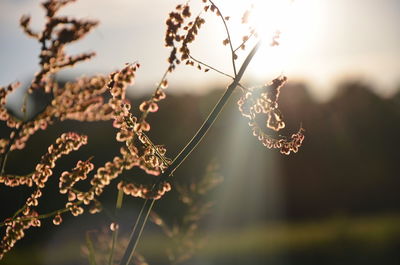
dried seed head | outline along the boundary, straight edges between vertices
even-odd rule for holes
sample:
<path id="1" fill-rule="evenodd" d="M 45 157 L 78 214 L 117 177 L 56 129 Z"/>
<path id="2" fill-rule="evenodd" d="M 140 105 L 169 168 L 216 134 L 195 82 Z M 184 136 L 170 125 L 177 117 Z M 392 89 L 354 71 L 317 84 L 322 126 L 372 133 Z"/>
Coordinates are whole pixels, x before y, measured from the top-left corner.
<path id="1" fill-rule="evenodd" d="M 110 230 L 113 231 L 113 232 L 118 230 L 119 229 L 119 225 L 115 222 L 112 222 L 110 225 Z"/>
<path id="2" fill-rule="evenodd" d="M 164 79 L 161 83 L 160 87 L 163 89 L 166 89 L 168 86 L 168 80 L 166 79 Z"/>
<path id="3" fill-rule="evenodd" d="M 254 136 L 258 138 L 267 148 L 278 148 L 282 154 L 290 154 L 290 152 L 296 153 L 304 140 L 304 129 L 302 128 L 288 140 L 284 138 L 280 139 L 276 139 L 265 133 L 263 129 L 259 125 L 257 119 L 260 115 L 266 116 L 265 127 L 276 131 L 282 130 L 285 126 L 282 115 L 278 107 L 278 100 L 280 92 L 280 88 L 286 83 L 287 79 L 286 77 L 280 77 L 273 80 L 270 85 L 252 89 L 247 92 L 239 99 L 238 103 L 239 109 L 243 116 L 249 119 L 249 125 L 251 128 Z"/>
<path id="4" fill-rule="evenodd" d="M 53 219 L 52 221 L 54 225 L 60 225 L 62 222 L 62 218 L 60 214 L 57 214 Z"/>

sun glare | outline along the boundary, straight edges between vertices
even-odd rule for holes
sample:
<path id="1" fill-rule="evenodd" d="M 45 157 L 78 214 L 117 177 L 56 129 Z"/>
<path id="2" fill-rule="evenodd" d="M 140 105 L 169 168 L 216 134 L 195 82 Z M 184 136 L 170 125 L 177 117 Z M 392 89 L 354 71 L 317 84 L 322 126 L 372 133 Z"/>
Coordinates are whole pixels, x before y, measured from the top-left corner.
<path id="1" fill-rule="evenodd" d="M 249 25 L 256 29 L 259 38 L 263 38 L 264 44 L 250 66 L 249 71 L 255 78 L 269 78 L 286 72 L 293 60 L 303 56 L 301 54 L 317 41 L 319 31 L 323 20 L 320 16 L 321 1 L 317 0 L 253 0 L 249 1 L 224 1 L 223 8 L 237 16 L 241 16 L 246 9 L 250 9 Z M 278 41 L 280 46 L 272 47 L 269 45 L 277 31 L 281 32 Z M 232 27 L 233 33 L 237 35 L 241 34 L 243 28 L 237 27 Z"/>
<path id="2" fill-rule="evenodd" d="M 291 1 L 287 0 L 254 0 L 252 6 L 251 12 L 249 18 L 249 24 L 253 26 L 256 30 L 260 37 L 267 40 L 272 38 L 276 31 L 283 31 L 287 26 L 290 22 L 287 15 L 290 10 L 291 5 Z"/>
<path id="3" fill-rule="evenodd" d="M 283 0 L 257 0 L 255 4 L 254 22 L 256 30 L 268 45 L 277 30 L 281 33 L 278 41 L 280 46 L 274 47 L 264 47 L 254 62 L 252 69 L 252 73 L 257 77 L 262 77 L 266 75 L 271 75 L 286 74 L 289 69 L 292 62 L 298 58 L 308 48 L 307 45 L 314 41 L 315 35 L 317 32 L 316 27 L 318 23 L 316 8 L 316 1 L 308 0 L 299 0 L 295 1 Z"/>

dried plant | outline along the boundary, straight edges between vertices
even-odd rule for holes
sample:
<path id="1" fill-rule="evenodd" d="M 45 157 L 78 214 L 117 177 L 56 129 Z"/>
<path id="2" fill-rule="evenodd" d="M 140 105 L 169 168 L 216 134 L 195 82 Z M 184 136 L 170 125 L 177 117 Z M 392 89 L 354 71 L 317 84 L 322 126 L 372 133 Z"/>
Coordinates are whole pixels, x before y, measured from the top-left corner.
<path id="1" fill-rule="evenodd" d="M 52 218 L 55 225 L 61 224 L 63 215 L 70 211 L 73 216 L 81 215 L 87 208 L 91 214 L 99 212 L 102 208 L 99 198 L 105 189 L 114 179 L 118 179 L 124 171 L 137 167 L 149 175 L 155 175 L 153 185 L 138 183 L 131 179 L 119 180 L 117 187 L 119 191 L 116 208 L 121 208 L 123 194 L 145 199 L 142 210 L 121 257 L 120 264 L 129 264 L 132 258 L 143 260 L 134 251 L 155 201 L 172 189 L 170 177 L 196 146 L 207 132 L 236 88 L 240 87 L 243 94 L 238 103 L 242 115 L 247 118 L 254 135 L 268 148 L 278 148 L 284 154 L 298 151 L 304 138 L 302 127 L 289 138 L 269 135 L 266 130 L 278 131 L 285 126 L 278 104 L 280 90 L 286 81 L 286 77 L 277 77 L 270 85 L 249 89 L 240 83 L 247 67 L 261 45 L 261 40 L 257 40 L 257 31 L 250 27 L 248 33 L 239 40 L 239 45 L 235 46 L 229 30 L 230 17 L 222 15 L 222 12 L 212 0 L 202 0 L 202 8 L 195 17 L 189 2 L 178 6 L 169 15 L 166 22 L 165 46 L 171 49 L 168 59 L 169 64 L 153 94 L 139 105 L 139 115 L 134 116 L 131 111 L 132 106 L 126 96 L 126 89 L 134 83 L 139 63 L 128 64 L 107 76 L 84 77 L 61 86 L 55 81 L 54 74 L 61 70 L 93 57 L 95 53 L 86 53 L 71 56 L 65 53 L 66 46 L 83 38 L 97 25 L 97 21 L 76 19 L 57 15 L 60 9 L 75 0 L 47 0 L 42 5 L 46 13 L 46 22 L 43 30 L 39 33 L 30 28 L 30 16 L 23 16 L 20 21 L 21 26 L 27 35 L 37 40 L 41 46 L 39 57 L 39 69 L 27 90 L 27 94 L 42 93 L 49 99 L 39 112 L 27 118 L 27 95 L 21 107 L 25 117 L 20 120 L 5 107 L 7 96 L 18 87 L 18 82 L 4 87 L 0 87 L 0 119 L 12 130 L 8 138 L 0 139 L 1 170 L 0 183 L 10 187 L 25 185 L 33 189 L 26 201 L 15 213 L 0 224 L 4 229 L 4 234 L 0 244 L 0 259 L 22 238 L 28 228 L 41 226 L 41 219 Z M 168 85 L 167 76 L 175 71 L 181 62 L 205 72 L 212 70 L 230 78 L 232 81 L 202 126 L 192 139 L 174 159 L 169 159 L 166 155 L 166 146 L 153 143 L 146 133 L 152 128 L 147 120 L 148 114 L 159 111 L 158 103 L 166 98 L 165 89 Z M 59 177 L 59 193 L 67 195 L 65 206 L 48 213 L 38 213 L 37 209 L 43 189 L 51 176 L 57 160 L 62 156 L 77 150 L 88 141 L 87 137 L 73 132 L 65 132 L 51 145 L 31 172 L 22 176 L 5 172 L 8 154 L 18 149 L 23 149 L 31 136 L 40 129 L 44 130 L 53 123 L 66 120 L 73 120 L 85 122 L 110 120 L 118 131 L 115 137 L 117 141 L 123 143 L 119 155 L 112 158 L 89 176 L 94 169 L 94 165 L 89 157 L 86 161 L 78 161 L 72 170 L 63 172 Z M 206 23 L 208 14 L 219 17 L 227 35 L 223 37 L 222 44 L 229 47 L 231 54 L 229 60 L 232 65 L 233 74 L 229 74 L 197 59 L 193 55 L 190 47 L 200 32 L 202 25 Z M 194 196 L 203 194 L 211 187 L 203 187 L 207 182 L 195 183 L 188 188 L 176 188 L 181 194 L 182 202 L 188 205 L 187 219 L 183 222 L 182 238 L 175 244 L 191 248 L 193 232 L 197 221 L 208 204 L 196 204 Z M 114 264 L 114 252 L 118 239 L 118 224 L 114 223 L 110 226 L 113 232 L 110 257 L 107 259 L 109 264 Z M 237 64 L 238 50 L 245 50 L 250 40 L 257 41 L 239 68 Z M 170 250 L 170 258 L 173 265 L 187 258 L 175 250 Z M 155 223 L 162 225 L 165 231 L 170 231 L 163 221 L 153 213 L 152 218 Z M 90 183 L 90 187 L 84 191 L 76 188 L 76 184 L 83 181 Z M 251 11 L 245 11 L 241 21 L 246 24 Z M 279 31 L 272 39 L 271 46 L 278 45 Z M 266 126 L 260 126 L 262 117 Z"/>
<path id="2" fill-rule="evenodd" d="M 278 148 L 282 154 L 288 155 L 292 152 L 296 153 L 304 140 L 304 129 L 300 127 L 299 131 L 291 136 L 290 141 L 285 138 L 277 139 L 265 133 L 262 126 L 258 124 L 257 116 L 265 115 L 266 117 L 265 127 L 274 131 L 278 131 L 284 128 L 285 126 L 282 115 L 278 107 L 278 101 L 280 89 L 285 83 L 287 79 L 286 77 L 280 77 L 273 80 L 270 85 L 266 85 L 262 87 L 253 88 L 245 93 L 238 101 L 239 109 L 244 117 L 249 118 L 249 125 L 253 131 L 253 135 L 257 137 L 263 144 L 265 146 L 269 148 Z"/>

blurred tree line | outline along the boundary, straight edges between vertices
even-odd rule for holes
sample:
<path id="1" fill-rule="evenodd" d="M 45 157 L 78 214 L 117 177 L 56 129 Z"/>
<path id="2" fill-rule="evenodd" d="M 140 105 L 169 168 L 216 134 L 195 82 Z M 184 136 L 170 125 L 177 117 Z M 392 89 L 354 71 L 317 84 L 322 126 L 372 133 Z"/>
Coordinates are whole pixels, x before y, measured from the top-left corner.
<path id="1" fill-rule="evenodd" d="M 175 174 L 173 182 L 190 182 L 204 174 L 206 168 L 211 162 L 219 164 L 219 172 L 226 180 L 215 192 L 217 219 L 223 217 L 224 226 L 258 223 L 274 220 L 294 221 L 327 218 L 334 216 L 380 215 L 400 212 L 400 167 L 398 152 L 400 145 L 400 93 L 390 98 L 382 98 L 373 93 L 372 87 L 360 82 L 347 82 L 339 86 L 336 95 L 326 103 L 314 101 L 303 83 L 289 83 L 281 92 L 280 104 L 287 126 L 287 135 L 298 130 L 300 120 L 306 131 L 306 138 L 303 146 L 297 154 L 286 156 L 265 148 L 251 133 L 250 129 L 238 111 L 236 102 L 240 95 L 239 91 L 230 102 L 204 140 Z M 120 145 L 115 141 L 115 131 L 110 122 L 83 123 L 66 121 L 52 126 L 45 131 L 40 131 L 33 136 L 24 150 L 10 153 L 6 173 L 25 174 L 30 172 L 50 144 L 64 131 L 74 131 L 89 135 L 89 144 L 80 150 L 60 159 L 56 169 L 44 192 L 42 212 L 48 212 L 65 203 L 58 191 L 58 179 L 62 171 L 73 168 L 77 160 L 84 160 L 93 155 L 92 161 L 97 167 L 116 156 Z M 202 96 L 189 94 L 170 95 L 160 105 L 160 111 L 149 118 L 152 129 L 149 133 L 157 144 L 166 144 L 167 156 L 173 158 L 196 131 L 222 92 L 221 88 L 215 90 Z M 1 219 L 8 217 L 23 203 L 28 193 L 24 188 L 11 188 L 0 186 Z M 161 215 L 172 218 L 180 214 L 181 206 L 177 205 L 176 194 L 172 191 L 156 205 L 156 211 Z M 116 189 L 114 184 L 102 197 L 106 209 L 112 210 L 115 204 Z M 41 238 L 43 232 L 50 232 L 55 228 L 48 225 L 22 240 L 21 245 L 30 244 Z M 145 182 L 152 182 L 151 178 L 138 171 L 123 174 L 123 178 L 135 178 Z M 132 206 L 139 208 L 140 199 L 125 200 L 129 212 Z M 0 136 L 10 133 L 5 126 L 1 125 Z M 133 98 L 133 106 L 138 106 L 142 98 Z M 228 194 L 225 189 L 234 191 Z"/>
<path id="2" fill-rule="evenodd" d="M 282 182 L 284 209 L 284 216 L 290 219 L 324 217 L 336 214 L 368 214 L 400 211 L 400 194 L 397 190 L 400 185 L 400 164 L 397 150 L 400 146 L 400 93 L 391 98 L 385 99 L 374 94 L 368 85 L 358 82 L 348 82 L 340 85 L 335 96 L 327 102 L 321 103 L 314 101 L 303 83 L 289 84 L 282 89 L 280 104 L 287 126 L 287 135 L 297 130 L 300 120 L 306 131 L 306 138 L 304 146 L 297 154 L 286 156 L 265 148 L 252 136 L 251 132 L 237 110 L 236 99 L 231 100 L 221 116 L 195 152 L 176 173 L 176 181 L 183 181 L 202 174 L 206 166 L 213 161 L 219 163 L 226 182 L 232 177 L 223 173 L 228 166 L 224 157 L 232 156 L 232 146 L 241 146 L 244 183 L 252 181 L 252 175 L 265 175 L 270 173 L 254 170 L 257 164 L 269 164 L 272 159 Z M 115 131 L 109 122 L 83 123 L 66 121 L 56 123 L 45 131 L 38 132 L 28 143 L 26 150 L 10 153 L 6 173 L 25 174 L 29 173 L 50 144 L 64 131 L 74 131 L 89 135 L 89 143 L 87 147 L 60 160 L 53 178 L 54 182 L 47 185 L 49 197 L 57 190 L 57 180 L 60 172 L 72 168 L 77 159 L 86 159 L 94 154 L 93 162 L 98 166 L 112 158 L 117 152 L 119 144 L 115 140 Z M 160 112 L 150 117 L 152 129 L 150 133 L 158 144 L 165 144 L 168 150 L 167 156 L 173 158 L 196 131 L 208 112 L 223 91 L 217 89 L 203 96 L 189 95 L 170 95 L 161 105 Z M 1 200 L 12 198 L 15 203 L 24 201 L 23 191 L 16 192 L 1 185 Z M 229 142 L 229 136 L 243 130 L 240 142 Z M 1 207 L 3 216 L 19 205 L 7 204 Z M 151 181 L 139 172 L 132 172 L 124 176 L 141 178 L 145 181 Z M 251 191 L 244 185 L 238 194 L 238 198 Z M 8 129 L 2 124 L 1 135 L 8 134 Z M 132 99 L 134 107 L 143 99 Z"/>

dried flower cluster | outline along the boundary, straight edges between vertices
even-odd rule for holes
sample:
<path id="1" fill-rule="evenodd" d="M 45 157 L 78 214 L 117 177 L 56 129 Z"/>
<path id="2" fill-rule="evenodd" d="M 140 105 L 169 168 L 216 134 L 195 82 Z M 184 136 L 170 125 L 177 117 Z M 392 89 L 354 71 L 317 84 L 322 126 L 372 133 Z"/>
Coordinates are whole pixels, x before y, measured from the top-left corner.
<path id="1" fill-rule="evenodd" d="M 192 16 L 189 5 L 185 5 L 178 5 L 175 10 L 176 11 L 170 13 L 168 18 L 166 22 L 167 25 L 167 29 L 165 37 L 165 45 L 172 48 L 168 61 L 170 64 L 169 71 L 173 71 L 178 63 L 179 65 L 181 61 L 186 61 L 186 65 L 194 65 L 193 61 L 189 61 L 190 55 L 190 51 L 188 47 L 188 44 L 192 43 L 195 39 L 201 26 L 206 22 L 201 16 L 197 16 L 191 21 L 185 23 L 185 20 L 188 20 Z"/>
<path id="2" fill-rule="evenodd" d="M 114 72 L 111 76 L 108 87 L 112 96 L 110 103 L 114 112 L 114 127 L 119 129 L 116 137 L 117 141 L 125 142 L 126 146 L 121 149 L 122 160 L 128 163 L 125 167 L 129 169 L 135 166 L 139 167 L 148 174 L 157 176 L 167 168 L 171 160 L 165 157 L 166 150 L 164 146 L 160 145 L 154 145 L 144 132 L 150 131 L 150 126 L 146 119 L 147 115 L 151 112 L 156 112 L 158 109 L 158 102 L 166 97 L 163 90 L 167 85 L 165 78 L 159 87 L 150 99 L 145 101 L 140 104 L 139 109 L 142 114 L 139 119 L 130 113 L 131 106 L 125 97 L 125 93 L 126 87 L 134 82 L 135 72 L 139 66 L 137 65 L 128 65 L 120 71 Z M 171 189 L 169 182 L 164 182 L 153 190 L 152 186 L 135 183 L 133 182 L 120 182 L 117 187 L 125 192 L 125 194 L 137 197 L 159 199 L 167 191 Z"/>
<path id="3" fill-rule="evenodd" d="M 30 91 L 37 89 L 42 89 L 47 93 L 51 93 L 53 82 L 49 82 L 52 74 L 66 67 L 72 67 L 77 63 L 91 58 L 96 54 L 92 53 L 87 53 L 71 56 L 65 55 L 65 45 L 76 41 L 82 38 L 98 24 L 98 21 L 86 20 L 79 20 L 63 16 L 56 16 L 57 12 L 64 6 L 69 3 L 75 2 L 75 0 L 66 0 L 62 1 L 52 0 L 47 0 L 42 5 L 46 12 L 47 21 L 44 30 L 39 33 L 34 32 L 30 27 L 29 23 L 31 18 L 28 16 L 23 16 L 20 21 L 20 24 L 24 31 L 27 35 L 36 39 L 41 43 L 40 62 L 41 69 L 35 76 L 30 88 Z"/>
<path id="4" fill-rule="evenodd" d="M 12 115 L 8 113 L 4 106 L 6 93 L 1 102 L 1 109 L 4 119 L 9 127 L 14 129 L 11 133 L 8 139 L 0 139 L 0 155 L 17 149 L 23 149 L 30 137 L 40 129 L 44 130 L 50 125 L 56 121 L 69 119 L 71 120 L 86 121 L 109 120 L 112 116 L 112 110 L 109 104 L 104 103 L 104 93 L 107 92 L 106 84 L 107 78 L 100 76 L 96 76 L 89 78 L 83 78 L 75 82 L 68 82 L 63 88 L 59 88 L 54 82 L 53 89 L 53 93 L 54 99 L 39 113 L 29 120 L 25 121 L 21 121 Z"/>
<path id="5" fill-rule="evenodd" d="M 246 92 L 238 101 L 239 109 L 243 116 L 249 119 L 249 124 L 255 136 L 267 147 L 280 149 L 280 153 L 288 155 L 292 152 L 296 153 L 304 140 L 304 129 L 300 128 L 298 132 L 292 135 L 290 139 L 280 138 L 282 139 L 276 139 L 265 133 L 261 126 L 259 125 L 258 116 L 266 116 L 265 127 L 276 131 L 282 130 L 285 126 L 282 115 L 278 107 L 278 102 L 280 90 L 287 80 L 288 79 L 283 76 L 273 80 L 269 85 L 254 88 Z"/>
<path id="6" fill-rule="evenodd" d="M 32 187 L 33 185 L 32 174 L 30 174 L 23 176 L 3 174 L 3 175 L 0 176 L 0 183 L 2 183 L 6 186 L 13 187 L 22 186 L 20 185 L 25 185 L 29 187 Z"/>
<path id="7" fill-rule="evenodd" d="M 55 120 L 64 120 L 69 119 L 83 121 L 109 120 L 114 118 L 114 127 L 119 129 L 115 139 L 126 144 L 120 151 L 121 157 L 117 156 L 103 166 L 98 168 L 97 172 L 90 181 L 91 186 L 88 191 L 80 191 L 74 187 L 76 183 L 87 179 L 94 166 L 90 161 L 78 161 L 75 168 L 70 172 L 66 171 L 61 174 L 59 181 L 60 194 L 68 194 L 68 200 L 64 208 L 45 214 L 39 215 L 32 209 L 38 206 L 42 189 L 51 175 L 55 162 L 61 155 L 65 155 L 87 143 L 87 138 L 74 133 L 66 133 L 56 140 L 55 144 L 50 146 L 33 173 L 23 176 L 4 174 L 0 175 L 0 183 L 13 187 L 21 185 L 33 186 L 37 187 L 28 198 L 25 205 L 8 221 L 1 223 L 19 229 L 20 217 L 21 212 L 25 221 L 34 222 L 38 227 L 42 218 L 53 217 L 53 223 L 58 226 L 62 221 L 62 214 L 69 211 L 75 216 L 81 215 L 84 211 L 83 205 L 90 205 L 89 212 L 93 214 L 99 212 L 102 208 L 100 203 L 97 199 L 103 192 L 106 187 L 125 170 L 129 170 L 136 166 L 144 170 L 149 174 L 158 175 L 168 166 L 170 160 L 164 157 L 166 150 L 162 145 L 155 146 L 143 132 L 150 131 L 150 125 L 145 121 L 148 113 L 158 111 L 157 102 L 165 98 L 164 90 L 168 84 L 165 78 L 151 98 L 139 106 L 142 116 L 139 121 L 129 111 L 131 107 L 125 96 L 127 87 L 134 82 L 135 73 L 139 65 L 128 65 L 120 71 L 113 72 L 109 78 L 101 76 L 80 79 L 75 82 L 67 82 L 64 87 L 60 88 L 54 83 L 52 89 L 53 99 L 45 109 L 30 121 L 20 123 L 18 130 L 12 132 L 9 140 L 2 140 L 2 146 L 4 153 L 16 149 L 22 149 L 29 137 L 40 128 L 44 129 Z M 157 189 L 136 183 L 119 183 L 118 188 L 124 189 L 125 193 L 138 197 L 159 199 L 167 191 L 171 189 L 170 183 L 163 181 Z M 14 231 L 7 228 L 7 232 L 2 241 L 4 252 L 8 251 L 21 236 L 14 238 L 12 244 L 8 244 L 15 233 L 21 234 L 21 231 Z M 1 89 L 2 106 L 4 106 L 6 97 L 16 85 Z M 111 91 L 112 96 L 106 103 L 104 93 Z M 128 190 L 134 184 L 138 192 L 133 193 Z M 22 229 L 27 229 L 31 226 L 25 225 Z M 7 121 L 12 120 L 7 115 Z"/>
<path id="8" fill-rule="evenodd" d="M 94 169 L 94 165 L 88 161 L 78 161 L 77 165 L 76 166 L 72 171 L 73 172 L 68 172 L 66 171 L 61 174 L 59 186 L 60 190 L 60 193 L 65 194 L 68 192 L 71 192 L 70 195 L 71 197 L 75 197 L 73 191 L 72 193 L 71 191 L 75 184 L 79 181 L 87 179 L 87 174 Z"/>
<path id="9" fill-rule="evenodd" d="M 191 66 L 195 66 L 200 70 L 207 72 L 211 69 L 216 70 L 216 69 L 194 58 L 191 54 L 189 45 L 195 41 L 201 27 L 206 22 L 205 18 L 201 16 L 201 13 L 193 18 L 192 17 L 192 13 L 188 4 L 183 5 L 177 5 L 174 11 L 170 13 L 166 22 L 167 26 L 165 37 L 165 47 L 171 47 L 171 51 L 168 59 L 169 65 L 170 63 L 169 70 L 171 72 L 175 69 L 177 64 L 183 62 L 187 65 Z M 202 0 L 203 5 L 204 3 L 203 11 L 212 13 L 221 18 L 225 27 L 228 36 L 222 43 L 226 45 L 230 44 L 233 61 L 238 58 L 236 51 L 240 48 L 245 50 L 245 44 L 249 38 L 254 34 L 247 35 L 243 37 L 245 39 L 241 45 L 237 49 L 233 49 L 228 28 L 226 22 L 231 18 L 228 16 L 223 16 L 219 8 L 210 0 Z"/>
<path id="10" fill-rule="evenodd" d="M 167 182 L 163 182 L 157 190 L 155 191 L 152 190 L 152 186 L 127 182 L 123 181 L 121 181 L 118 185 L 118 189 L 122 190 L 126 195 L 130 195 L 134 197 L 139 197 L 147 199 L 159 199 L 167 192 L 171 190 L 171 185 Z"/>
<path id="11" fill-rule="evenodd" d="M 34 218 L 30 219 L 24 219 L 20 217 L 19 217 L 12 220 L 7 220 L 5 221 L 6 229 L 5 235 L 2 240 L 0 244 L 0 259 L 2 259 L 5 253 L 6 253 L 11 250 L 11 249 L 15 244 L 16 242 L 24 237 L 25 233 L 24 231 L 28 229 L 32 226 L 38 226 L 38 220 Z M 31 216 L 34 217 L 34 214 L 33 216 L 31 212 Z M 40 226 L 40 221 L 39 224 Z"/>
<path id="12" fill-rule="evenodd" d="M 78 150 L 83 145 L 87 143 L 87 138 L 74 133 L 65 133 L 56 140 L 56 143 L 50 146 L 46 154 L 42 156 L 41 161 L 37 166 L 33 174 L 22 178 L 16 177 L 13 178 L 0 176 L 0 183 L 3 182 L 7 185 L 12 186 L 22 185 L 35 186 L 35 189 L 27 199 L 24 206 L 11 218 L 5 221 L 4 224 L 6 227 L 6 234 L 0 243 L 1 247 L 0 257 L 14 246 L 15 242 L 22 238 L 25 235 L 23 231 L 27 229 L 31 226 L 40 226 L 40 219 L 37 212 L 33 209 L 39 205 L 38 199 L 42 196 L 42 191 L 49 177 L 53 174 L 52 170 L 55 166 L 55 162 L 63 155 L 67 155 L 74 150 Z"/>
<path id="13" fill-rule="evenodd" d="M 104 96 L 108 91 L 106 85 L 108 78 L 101 76 L 95 76 L 91 77 L 84 77 L 74 82 L 67 82 L 62 89 L 58 89 L 54 90 L 54 98 L 51 103 L 51 104 L 44 114 L 48 116 L 53 116 L 61 121 L 66 120 L 91 121 L 110 120 L 112 117 L 112 107 L 106 102 L 104 102 Z"/>
<path id="14" fill-rule="evenodd" d="M 106 91 L 104 88 L 105 81 L 103 77 L 95 77 L 88 79 L 83 79 L 74 84 L 69 84 L 60 89 L 57 84 L 52 78 L 53 74 L 66 67 L 72 67 L 77 63 L 89 59 L 94 56 L 94 53 L 85 53 L 73 56 L 66 55 L 65 50 L 66 45 L 74 42 L 82 38 L 93 28 L 98 24 L 96 21 L 86 20 L 78 20 L 66 17 L 56 15 L 60 8 L 74 1 L 70 0 L 61 1 L 53 0 L 49 0 L 42 3 L 46 13 L 47 21 L 43 30 L 39 33 L 34 32 L 30 27 L 30 16 L 22 16 L 20 23 L 22 28 L 27 35 L 38 40 L 41 45 L 40 60 L 40 70 L 35 76 L 28 90 L 30 93 L 40 90 L 51 95 L 53 99 L 51 103 L 29 120 L 22 121 L 9 113 L 5 107 L 6 97 L 11 91 L 17 87 L 17 84 L 10 85 L 6 88 L 1 88 L 0 99 L 0 119 L 6 122 L 8 127 L 14 129 L 11 133 L 8 139 L 0 139 L 0 153 L 3 154 L 16 149 L 23 149 L 30 136 L 40 129 L 45 130 L 47 126 L 57 119 L 66 119 L 85 120 L 89 121 L 109 119 L 109 107 L 103 104 L 100 95 Z M 22 107 L 23 111 L 26 111 L 26 103 Z"/>
<path id="15" fill-rule="evenodd" d="M 41 162 L 37 164 L 34 172 L 25 176 L 8 175 L 6 174 L 0 176 L 0 183 L 3 183 L 7 186 L 14 187 L 24 185 L 32 187 L 34 183 L 36 187 L 40 188 L 44 188 L 45 184 L 50 176 L 52 175 L 52 168 L 54 168 L 56 160 L 60 158 L 63 155 L 68 155 L 72 150 L 77 150 L 83 145 L 87 143 L 87 137 L 79 135 L 75 133 L 65 133 L 58 138 L 55 143 L 48 148 L 48 152 L 41 157 Z"/>
<path id="16" fill-rule="evenodd" d="M 72 133 L 65 133 L 58 138 L 55 143 L 48 148 L 48 152 L 43 156 L 33 172 L 23 176 L 4 173 L 8 153 L 17 149 L 23 149 L 31 136 L 40 129 L 44 130 L 51 124 L 58 120 L 69 120 L 87 121 L 110 120 L 114 115 L 111 103 L 104 100 L 108 95 L 108 78 L 103 76 L 85 77 L 75 82 L 69 82 L 61 87 L 53 79 L 53 74 L 63 68 L 73 66 L 78 62 L 91 58 L 95 53 L 88 53 L 75 56 L 66 56 L 65 51 L 65 46 L 84 37 L 98 23 L 94 21 L 80 20 L 56 15 L 60 8 L 73 1 L 48 0 L 43 3 L 46 13 L 47 20 L 45 27 L 41 33 L 36 33 L 29 27 L 30 17 L 26 16 L 21 18 L 21 25 L 26 34 L 36 39 L 41 43 L 40 62 L 40 70 L 35 76 L 28 90 L 29 94 L 40 90 L 51 95 L 52 99 L 42 110 L 26 120 L 20 120 L 10 113 L 5 106 L 7 96 L 20 84 L 16 83 L 0 89 L 0 118 L 11 130 L 9 137 L 0 140 L 1 169 L 0 182 L 7 186 L 13 187 L 24 185 L 35 188 L 24 205 L 10 218 L 0 224 L 7 228 L 1 244 L 2 254 L 10 250 L 17 240 L 23 237 L 23 231 L 32 226 L 40 226 L 40 219 L 52 217 L 54 225 L 59 225 L 62 221 L 61 214 L 69 211 L 75 216 L 84 213 L 81 204 L 90 204 L 90 213 L 96 213 L 101 209 L 101 205 L 94 195 L 101 195 L 103 187 L 109 184 L 109 176 L 118 176 L 121 172 L 122 164 L 121 159 L 117 158 L 106 164 L 92 180 L 92 186 L 86 193 L 73 188 L 78 181 L 85 180 L 88 174 L 93 168 L 93 163 L 79 161 L 72 172 L 64 172 L 60 178 L 60 192 L 69 196 L 65 207 L 49 213 L 39 215 L 34 209 L 39 203 L 43 188 L 51 175 L 56 161 L 60 156 L 65 155 L 87 143 L 87 137 Z M 108 173 L 105 177 L 100 174 L 104 171 Z M 27 110 L 24 102 L 23 111 Z"/>
<path id="17" fill-rule="evenodd" d="M 70 132 L 62 135 L 57 139 L 55 144 L 51 145 L 48 149 L 48 151 L 42 158 L 40 163 L 36 166 L 36 170 L 32 176 L 34 183 L 40 188 L 44 188 L 45 184 L 50 176 L 53 174 L 51 169 L 55 167 L 55 161 L 63 155 L 67 155 L 74 150 L 78 150 L 82 145 L 87 144 L 87 137 L 79 135 L 75 133 Z"/>
<path id="18" fill-rule="evenodd" d="M 16 127 L 17 123 L 16 119 L 12 118 L 14 117 L 8 113 L 8 111 L 5 106 L 6 104 L 6 99 L 9 94 L 13 92 L 16 88 L 20 86 L 20 84 L 18 83 L 15 83 L 11 84 L 6 87 L 0 87 L 0 120 L 8 122 L 7 123 L 8 127 L 12 127 L 10 128 Z M 4 139 L 0 139 L 0 153 L 4 153 L 4 149 L 7 144 L 6 140 Z"/>

